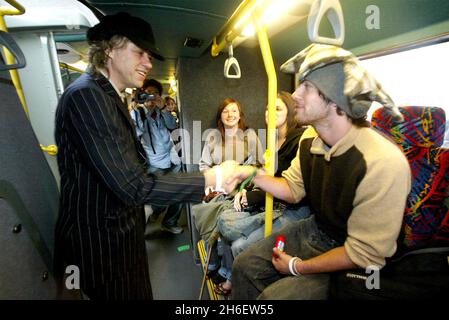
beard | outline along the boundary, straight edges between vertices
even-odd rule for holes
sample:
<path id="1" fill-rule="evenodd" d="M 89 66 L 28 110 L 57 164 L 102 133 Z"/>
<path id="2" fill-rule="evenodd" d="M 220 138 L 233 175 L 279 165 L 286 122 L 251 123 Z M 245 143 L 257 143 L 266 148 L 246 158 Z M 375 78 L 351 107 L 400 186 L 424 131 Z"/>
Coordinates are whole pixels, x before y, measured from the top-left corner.
<path id="1" fill-rule="evenodd" d="M 303 111 L 300 115 L 299 113 L 301 112 L 295 112 L 295 120 L 296 122 L 299 126 L 308 125 L 310 124 L 305 115 L 304 109 Z"/>

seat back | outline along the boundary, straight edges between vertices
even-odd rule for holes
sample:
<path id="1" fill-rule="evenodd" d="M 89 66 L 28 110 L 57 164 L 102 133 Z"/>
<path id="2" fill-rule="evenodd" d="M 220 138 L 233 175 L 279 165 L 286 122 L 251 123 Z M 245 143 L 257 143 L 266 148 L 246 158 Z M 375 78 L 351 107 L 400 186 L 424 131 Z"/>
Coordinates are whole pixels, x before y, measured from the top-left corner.
<path id="1" fill-rule="evenodd" d="M 6 65 L 0 53 L 0 217 L 0 299 L 54 299 L 57 295 L 57 288 L 52 271 L 53 265 L 54 227 L 58 210 L 59 193 L 57 184 L 40 147 L 33 129 L 23 109 L 8 71 L 3 71 L 14 66 Z M 16 52 L 21 52 L 14 40 L 0 32 L 0 43 L 13 44 Z"/>
<path id="2" fill-rule="evenodd" d="M 408 106 L 399 108 L 404 117 L 404 122 L 395 122 L 393 118 L 384 107 L 375 111 L 372 118 L 373 127 L 396 142 L 404 152 L 410 164 L 412 175 L 412 187 L 407 200 L 403 223 L 400 236 L 398 240 L 398 253 L 423 248 L 449 246 L 449 149 L 441 148 L 444 139 L 445 125 L 445 113 L 443 109 L 436 107 L 427 107 Z"/>

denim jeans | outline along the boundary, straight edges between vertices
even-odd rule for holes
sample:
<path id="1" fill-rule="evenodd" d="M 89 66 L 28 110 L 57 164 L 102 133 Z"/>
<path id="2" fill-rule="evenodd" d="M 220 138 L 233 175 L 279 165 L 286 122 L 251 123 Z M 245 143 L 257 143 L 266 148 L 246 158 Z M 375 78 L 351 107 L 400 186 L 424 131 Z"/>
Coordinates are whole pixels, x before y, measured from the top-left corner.
<path id="1" fill-rule="evenodd" d="M 272 251 L 277 235 L 282 234 L 286 237 L 285 252 L 293 256 L 297 256 L 302 259 L 309 259 L 342 245 L 331 239 L 317 228 L 313 214 L 311 217 L 293 223 L 267 238 L 254 244 L 237 256 L 234 262 L 232 275 L 233 283 L 232 298 L 237 300 L 266 299 L 328 299 L 330 275 L 326 273 L 297 276 L 299 277 L 282 275 L 275 269 L 272 263 Z"/>
<path id="2" fill-rule="evenodd" d="M 232 265 L 233 259 L 230 245 L 226 244 L 224 240 L 218 239 L 212 247 L 211 253 L 211 257 L 209 261 L 208 270 L 214 270 L 218 269 L 218 273 L 223 277 L 230 281 L 232 276 Z M 209 253 L 207 243 L 205 245 L 207 251 Z"/>
<path id="3" fill-rule="evenodd" d="M 221 257 L 221 265 L 218 271 L 219 274 L 223 277 L 229 281 L 232 281 L 232 268 L 233 258 L 230 245 L 228 245 L 223 239 L 220 244 L 220 250 L 219 250 Z"/>
<path id="4" fill-rule="evenodd" d="M 298 208 L 293 209 L 287 206 L 284 211 L 283 215 L 274 221 L 272 225 L 272 231 L 273 233 L 285 227 L 293 222 L 301 220 L 306 218 L 310 216 L 310 209 L 306 206 Z M 238 256 L 242 251 L 252 244 L 258 241 L 263 239 L 265 234 L 265 224 L 258 229 L 254 231 L 247 237 L 242 236 L 242 237 L 232 242 L 231 250 L 234 258 Z"/>
<path id="5" fill-rule="evenodd" d="M 217 270 L 220 266 L 221 263 L 219 255 L 218 256 L 217 242 L 215 242 L 213 246 L 210 249 L 206 242 L 204 242 L 205 249 L 207 253 L 207 255 L 211 255 L 209 259 L 208 270 Z"/>
<path id="6" fill-rule="evenodd" d="M 265 232 L 265 225 L 264 225 L 254 231 L 247 237 L 243 236 L 237 240 L 233 241 L 231 245 L 224 241 L 222 245 L 224 251 L 220 270 L 219 271 L 221 275 L 231 282 L 232 278 L 232 266 L 234 258 L 250 245 L 264 238 Z M 306 218 L 310 216 L 310 210 L 308 206 L 294 208 L 287 206 L 284 210 L 283 215 L 276 219 L 273 223 L 272 228 L 272 232 L 276 232 L 281 229 L 292 223 Z"/>
<path id="7" fill-rule="evenodd" d="M 169 227 L 177 226 L 177 223 L 182 211 L 183 203 L 179 203 L 166 206 L 151 205 L 153 212 L 152 214 L 156 217 L 166 210 L 167 210 L 165 215 L 162 221 L 162 225 Z M 181 165 L 172 165 L 170 168 L 164 169 L 155 168 L 150 166 L 148 170 L 150 174 L 151 173 L 157 175 L 164 175 L 171 172 L 180 172 L 181 168 Z"/>

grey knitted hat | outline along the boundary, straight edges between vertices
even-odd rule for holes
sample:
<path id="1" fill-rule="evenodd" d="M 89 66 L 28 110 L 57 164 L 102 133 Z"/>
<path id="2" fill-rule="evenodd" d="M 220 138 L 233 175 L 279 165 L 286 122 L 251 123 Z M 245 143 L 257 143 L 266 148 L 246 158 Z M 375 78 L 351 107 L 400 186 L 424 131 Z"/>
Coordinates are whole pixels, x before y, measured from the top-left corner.
<path id="1" fill-rule="evenodd" d="M 344 66 L 342 62 L 328 64 L 312 71 L 302 80 L 307 80 L 314 84 L 318 88 L 321 93 L 347 113 L 347 115 L 354 119 L 362 118 L 366 115 L 371 105 L 371 101 L 359 101 L 355 104 L 351 104 L 347 96 L 344 94 L 345 78 Z"/>

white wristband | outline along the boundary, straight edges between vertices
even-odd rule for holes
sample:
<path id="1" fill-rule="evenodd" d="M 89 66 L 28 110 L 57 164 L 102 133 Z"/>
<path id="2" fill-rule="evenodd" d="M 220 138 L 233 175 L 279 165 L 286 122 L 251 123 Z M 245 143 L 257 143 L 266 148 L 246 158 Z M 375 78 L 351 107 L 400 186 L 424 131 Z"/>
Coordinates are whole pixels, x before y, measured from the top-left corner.
<path id="1" fill-rule="evenodd" d="M 299 276 L 301 275 L 296 269 L 296 260 L 303 261 L 300 258 L 296 257 L 292 257 L 289 261 L 289 270 L 291 274 L 295 276 Z"/>
<path id="2" fill-rule="evenodd" d="M 215 191 L 222 192 L 226 191 L 222 188 L 222 168 L 220 167 L 216 167 L 214 168 L 215 172 Z"/>

